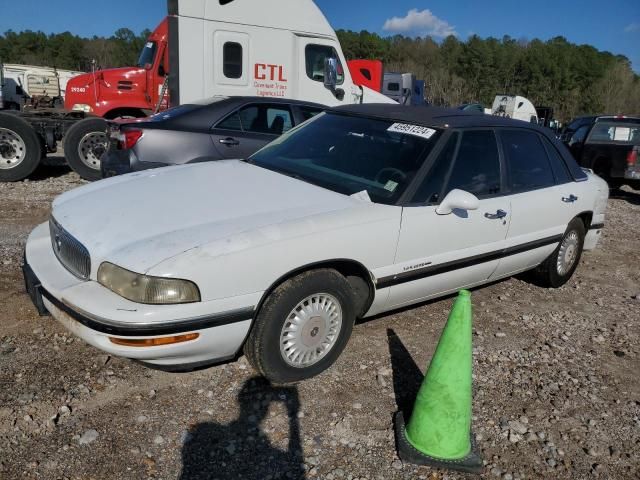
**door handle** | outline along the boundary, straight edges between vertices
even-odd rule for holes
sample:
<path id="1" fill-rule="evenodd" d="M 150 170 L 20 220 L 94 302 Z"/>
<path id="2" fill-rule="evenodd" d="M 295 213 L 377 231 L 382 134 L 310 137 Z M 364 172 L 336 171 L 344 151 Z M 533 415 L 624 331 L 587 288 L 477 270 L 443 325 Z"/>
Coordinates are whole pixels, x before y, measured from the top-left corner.
<path id="1" fill-rule="evenodd" d="M 228 138 L 221 139 L 220 138 L 219 143 L 230 146 L 239 145 L 239 141 L 231 137 L 226 137 Z"/>
<path id="2" fill-rule="evenodd" d="M 578 201 L 578 197 L 572 194 L 568 196 L 570 197 L 562 197 L 562 201 L 566 203 L 571 203 L 576 201 L 577 199 Z"/>
<path id="3" fill-rule="evenodd" d="M 499 209 L 494 213 L 485 213 L 484 216 L 489 219 L 501 219 L 507 216 L 507 212 L 503 210 Z"/>

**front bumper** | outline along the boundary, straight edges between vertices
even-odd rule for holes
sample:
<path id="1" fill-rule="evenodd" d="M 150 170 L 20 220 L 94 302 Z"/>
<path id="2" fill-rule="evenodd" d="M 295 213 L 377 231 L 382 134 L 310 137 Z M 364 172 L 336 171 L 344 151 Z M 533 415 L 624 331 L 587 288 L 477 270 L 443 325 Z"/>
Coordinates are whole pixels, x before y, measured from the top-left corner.
<path id="1" fill-rule="evenodd" d="M 145 162 L 139 160 L 133 149 L 125 150 L 118 150 L 111 147 L 101 159 L 101 170 L 102 178 L 107 178 L 128 173 L 154 168 L 158 168 L 168 166 L 167 164 L 155 162 Z"/>
<path id="2" fill-rule="evenodd" d="M 637 167 L 630 167 L 626 169 L 624 174 L 624 178 L 628 180 L 633 180 L 640 181 L 640 166 L 635 166 Z"/>
<path id="3" fill-rule="evenodd" d="M 33 231 L 27 243 L 23 268 L 26 289 L 38 311 L 42 315 L 50 314 L 70 331 L 88 343 L 112 355 L 135 359 L 162 367 L 174 367 L 216 362 L 234 357 L 240 349 L 249 331 L 254 313 L 253 298 L 237 297 L 215 301 L 181 305 L 163 305 L 159 306 L 136 304 L 120 297 L 93 281 L 82 281 L 72 275 L 59 263 L 52 250 L 47 228 L 45 223 Z M 118 345 L 112 342 L 109 338 L 132 339 L 145 339 L 176 335 L 186 333 L 199 333 L 198 338 L 188 342 L 146 347 Z"/>

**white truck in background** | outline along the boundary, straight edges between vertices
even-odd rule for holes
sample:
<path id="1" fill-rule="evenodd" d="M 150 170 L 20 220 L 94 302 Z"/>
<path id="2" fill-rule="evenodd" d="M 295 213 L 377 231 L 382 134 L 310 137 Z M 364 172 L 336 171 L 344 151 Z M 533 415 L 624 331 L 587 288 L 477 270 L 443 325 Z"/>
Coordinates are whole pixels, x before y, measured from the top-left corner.
<path id="1" fill-rule="evenodd" d="M 538 123 L 538 118 L 536 109 L 531 101 L 524 97 L 515 95 L 502 95 L 495 95 L 491 110 L 491 114 L 524 121 L 530 123 Z"/>
<path id="2" fill-rule="evenodd" d="M 237 96 L 241 95 L 299 99 L 332 106 L 359 103 L 395 103 L 390 98 L 365 86 L 355 85 L 336 34 L 321 11 L 312 0 L 168 0 L 169 95 L 172 106 L 186 103 L 215 95 Z"/>
<path id="3" fill-rule="evenodd" d="M 59 106 L 64 100 L 67 82 L 72 78 L 85 72 L 29 65 L 11 64 L 0 63 L 0 109 L 21 110 L 27 105 L 32 105 L 47 98 L 47 103 L 52 107 L 56 101 Z"/>

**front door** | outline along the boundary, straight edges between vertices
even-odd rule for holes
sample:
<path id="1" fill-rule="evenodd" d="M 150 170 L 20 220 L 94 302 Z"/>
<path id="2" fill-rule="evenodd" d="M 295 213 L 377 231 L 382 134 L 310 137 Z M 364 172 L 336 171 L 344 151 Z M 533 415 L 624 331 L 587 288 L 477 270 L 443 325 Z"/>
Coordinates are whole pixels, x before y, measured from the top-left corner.
<path id="1" fill-rule="evenodd" d="M 271 104 L 255 103 L 244 106 L 229 115 L 215 126 L 211 132 L 211 139 L 220 156 L 227 159 L 246 158 L 293 127 L 293 118 L 289 106 L 282 104 Z"/>
<path id="2" fill-rule="evenodd" d="M 495 135 L 492 130 L 470 130 L 463 133 L 454 132 L 415 194 L 412 203 L 418 205 L 404 207 L 398 247 L 392 273 L 378 282 L 390 287 L 389 307 L 398 307 L 433 297 L 443 293 L 478 284 L 487 280 L 498 267 L 511 218 L 511 206 L 508 197 L 502 196 L 503 175 Z M 479 197 L 479 208 L 475 210 L 455 210 L 447 215 L 439 215 L 436 210 L 442 199 L 453 189 L 461 189 Z"/>
<path id="3" fill-rule="evenodd" d="M 298 44 L 298 61 L 300 66 L 297 70 L 299 93 L 298 98 L 326 105 L 332 106 L 355 103 L 350 83 L 345 81 L 346 77 L 344 68 L 346 64 L 335 49 L 335 42 L 319 38 L 299 36 L 297 40 Z M 337 58 L 337 83 L 335 92 L 333 92 L 324 85 L 324 65 L 327 58 Z"/>

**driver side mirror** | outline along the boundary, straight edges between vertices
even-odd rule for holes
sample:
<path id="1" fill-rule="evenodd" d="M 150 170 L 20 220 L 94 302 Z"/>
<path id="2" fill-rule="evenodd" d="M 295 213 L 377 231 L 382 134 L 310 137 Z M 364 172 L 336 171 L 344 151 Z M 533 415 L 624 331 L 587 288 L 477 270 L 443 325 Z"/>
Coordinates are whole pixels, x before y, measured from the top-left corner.
<path id="1" fill-rule="evenodd" d="M 337 82 L 337 59 L 329 57 L 326 57 L 324 64 L 324 86 L 333 92 L 336 88 Z"/>
<path id="2" fill-rule="evenodd" d="M 329 57 L 325 58 L 324 69 L 324 80 L 323 82 L 325 87 L 330 90 L 339 101 L 343 101 L 345 93 L 344 90 L 340 88 L 336 88 L 337 84 L 338 66 L 338 59 Z"/>
<path id="3" fill-rule="evenodd" d="M 479 199 L 474 195 L 468 192 L 458 189 L 452 189 L 445 197 L 435 211 L 439 215 L 446 215 L 450 214 L 455 210 L 475 210 L 479 208 Z"/>

